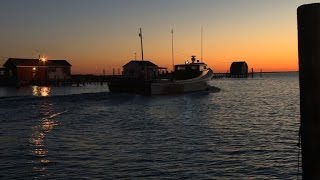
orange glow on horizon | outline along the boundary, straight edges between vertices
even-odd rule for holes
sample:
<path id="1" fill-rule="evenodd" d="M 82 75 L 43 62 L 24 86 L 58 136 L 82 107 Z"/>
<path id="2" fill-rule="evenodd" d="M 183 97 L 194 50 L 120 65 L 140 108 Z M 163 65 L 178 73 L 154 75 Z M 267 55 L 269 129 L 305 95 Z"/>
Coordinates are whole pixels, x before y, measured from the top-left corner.
<path id="1" fill-rule="evenodd" d="M 137 2 L 131 1 L 102 1 L 90 3 L 82 2 L 77 3 L 77 8 L 70 9 L 61 1 L 38 3 L 36 7 L 31 3 L 26 3 L 26 6 L 18 6 L 13 2 L 3 4 L 5 10 L 0 12 L 8 20 L 3 22 L 2 35 L 1 54 L 2 64 L 9 57 L 34 58 L 46 54 L 52 59 L 66 59 L 72 65 L 71 70 L 72 74 L 92 74 L 96 75 L 111 74 L 122 70 L 122 66 L 132 59 L 141 59 L 139 28 L 143 30 L 144 59 L 149 60 L 161 67 L 167 67 L 170 72 L 172 68 L 171 50 L 173 41 L 175 65 L 189 60 L 191 55 L 196 55 L 199 60 L 203 51 L 203 60 L 216 72 L 224 72 L 228 71 L 233 61 L 246 61 L 250 68 L 266 71 L 298 71 L 297 30 L 297 9 L 300 5 L 314 2 L 310 0 L 282 1 L 249 1 L 245 0 L 233 1 L 191 1 L 187 3 L 182 0 L 172 1 Z M 48 19 L 36 13 L 38 9 L 43 9 Z M 23 16 L 26 22 L 40 22 L 38 23 L 11 23 L 20 21 Z"/>
<path id="2" fill-rule="evenodd" d="M 260 71 L 261 69 L 266 72 L 275 71 L 298 71 L 298 58 L 297 41 L 294 33 L 284 35 L 280 33 L 277 34 L 272 34 L 271 38 L 267 37 L 252 37 L 244 34 L 245 39 L 241 39 L 225 38 L 225 40 L 212 37 L 208 37 L 205 41 L 203 49 L 203 61 L 208 64 L 210 68 L 214 69 L 214 72 L 219 72 L 223 73 L 229 70 L 230 66 L 233 61 L 246 61 L 250 69 L 254 67 L 254 71 Z M 89 74 L 102 75 L 104 69 L 107 74 L 112 74 L 114 68 L 116 73 L 123 71 L 122 70 L 122 66 L 131 60 L 137 59 L 137 60 L 141 59 L 138 45 L 133 43 L 131 45 L 120 50 L 111 53 L 107 53 L 101 50 L 91 56 L 80 57 L 70 56 L 70 61 L 72 65 L 72 74 Z M 170 72 L 172 69 L 172 59 L 171 54 L 170 37 L 166 41 L 158 39 L 153 41 L 147 40 L 145 44 L 145 60 L 149 60 L 161 67 L 167 67 Z M 200 50 L 196 43 L 191 41 L 191 44 L 195 44 L 195 46 L 186 46 L 188 45 L 187 41 L 182 40 L 179 42 L 175 43 L 174 58 L 175 64 L 181 64 L 190 59 L 191 55 L 196 55 L 197 59 L 201 59 Z M 131 40 L 134 42 L 137 40 Z"/>
<path id="3" fill-rule="evenodd" d="M 275 59 L 261 58 L 257 57 L 257 58 L 252 57 L 244 58 L 216 58 L 207 58 L 202 61 L 205 63 L 217 73 L 224 73 L 229 71 L 230 66 L 233 61 L 246 61 L 251 72 L 251 67 L 256 71 L 270 72 L 293 71 L 298 71 L 298 58 L 287 59 L 283 58 Z M 100 63 L 99 65 L 81 64 L 73 63 L 72 70 L 72 74 L 87 74 L 102 75 L 104 71 L 106 75 L 111 75 L 114 69 L 116 74 L 120 73 L 121 75 L 123 65 L 133 59 L 129 59 L 118 63 L 114 62 L 111 65 L 107 63 Z M 171 60 L 165 59 L 163 60 L 159 59 L 155 60 L 153 59 L 149 59 L 154 63 L 161 67 L 167 67 L 169 72 L 172 70 L 172 64 Z M 174 64 L 182 64 L 188 59 L 184 58 L 180 61 L 176 60 Z"/>

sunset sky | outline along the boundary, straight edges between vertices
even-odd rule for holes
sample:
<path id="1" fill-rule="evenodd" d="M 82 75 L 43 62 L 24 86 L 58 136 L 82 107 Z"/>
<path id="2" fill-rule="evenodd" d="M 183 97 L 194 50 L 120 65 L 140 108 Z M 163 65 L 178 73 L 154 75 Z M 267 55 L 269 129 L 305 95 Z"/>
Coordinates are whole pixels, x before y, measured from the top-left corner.
<path id="1" fill-rule="evenodd" d="M 258 71 L 293 71 L 298 69 L 296 8 L 301 5 L 315 2 L 307 0 L 24 0 L 0 0 L 0 65 L 9 57 L 27 58 L 37 58 L 39 54 L 44 55 L 51 59 L 67 59 L 72 65 L 72 73 L 79 73 L 102 74 L 104 68 L 108 74 L 112 74 L 112 68 L 119 69 L 127 62 L 135 58 L 135 52 L 137 55 L 137 59 L 141 59 L 139 28 L 141 27 L 143 32 L 144 54 L 145 59 L 152 60 L 156 65 L 172 68 L 171 49 L 171 29 L 174 29 L 174 47 L 175 63 L 182 63 L 193 55 L 201 59 L 201 28 L 203 33 L 203 60 L 217 72 L 227 72 L 232 61 L 245 60 L 250 67 Z"/>

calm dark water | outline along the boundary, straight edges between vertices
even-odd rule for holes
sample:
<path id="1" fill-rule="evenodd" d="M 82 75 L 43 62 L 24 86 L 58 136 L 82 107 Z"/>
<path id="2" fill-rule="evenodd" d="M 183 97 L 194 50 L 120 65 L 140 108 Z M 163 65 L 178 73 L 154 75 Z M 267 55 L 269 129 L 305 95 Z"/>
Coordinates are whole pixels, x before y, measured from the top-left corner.
<path id="1" fill-rule="evenodd" d="M 7 89 L 1 88 L 2 96 L 0 100 L 0 179 L 166 179 L 296 179 L 298 171 L 298 149 L 296 145 L 298 139 L 299 117 L 299 98 L 298 73 L 289 74 L 269 74 L 252 79 L 213 79 L 211 84 L 221 88 L 219 93 L 208 93 L 204 92 L 180 95 L 144 97 L 144 96 L 123 94 L 119 95 L 109 94 L 106 86 L 50 88 Z"/>

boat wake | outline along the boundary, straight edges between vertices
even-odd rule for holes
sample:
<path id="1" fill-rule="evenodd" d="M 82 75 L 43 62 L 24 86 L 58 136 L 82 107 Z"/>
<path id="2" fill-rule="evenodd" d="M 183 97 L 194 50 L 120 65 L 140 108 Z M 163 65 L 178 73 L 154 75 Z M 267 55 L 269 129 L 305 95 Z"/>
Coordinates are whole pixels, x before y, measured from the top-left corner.
<path id="1" fill-rule="evenodd" d="M 220 92 L 222 90 L 220 88 L 213 86 L 209 86 L 208 89 L 209 92 L 212 93 Z"/>

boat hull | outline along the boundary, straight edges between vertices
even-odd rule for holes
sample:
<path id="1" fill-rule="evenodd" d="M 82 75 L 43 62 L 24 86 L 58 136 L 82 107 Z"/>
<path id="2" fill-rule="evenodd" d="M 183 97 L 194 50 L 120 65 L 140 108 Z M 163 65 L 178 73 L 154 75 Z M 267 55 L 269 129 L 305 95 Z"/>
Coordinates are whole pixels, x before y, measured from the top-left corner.
<path id="1" fill-rule="evenodd" d="M 154 95 L 170 94 L 191 92 L 208 90 L 209 86 L 208 81 L 212 79 L 213 73 L 211 69 L 207 69 L 209 70 L 203 72 L 200 76 L 192 79 L 184 80 L 169 81 L 165 82 L 152 83 L 151 86 L 151 94 Z"/>
<path id="2" fill-rule="evenodd" d="M 130 79 L 122 80 L 124 79 L 115 80 L 108 82 L 109 91 L 113 93 L 130 93 L 148 95 L 158 95 L 173 94 L 200 91 L 208 90 L 209 88 L 208 81 L 213 77 L 213 72 L 210 68 L 209 70 L 203 71 L 201 75 L 195 78 L 184 80 L 173 80 L 175 81 L 169 80 L 150 81 L 134 80 Z"/>
<path id="3" fill-rule="evenodd" d="M 128 93 L 137 94 L 150 95 L 151 93 L 151 81 L 147 81 L 132 79 L 119 79 L 115 80 L 112 80 L 108 82 L 109 91 L 113 93 Z"/>

